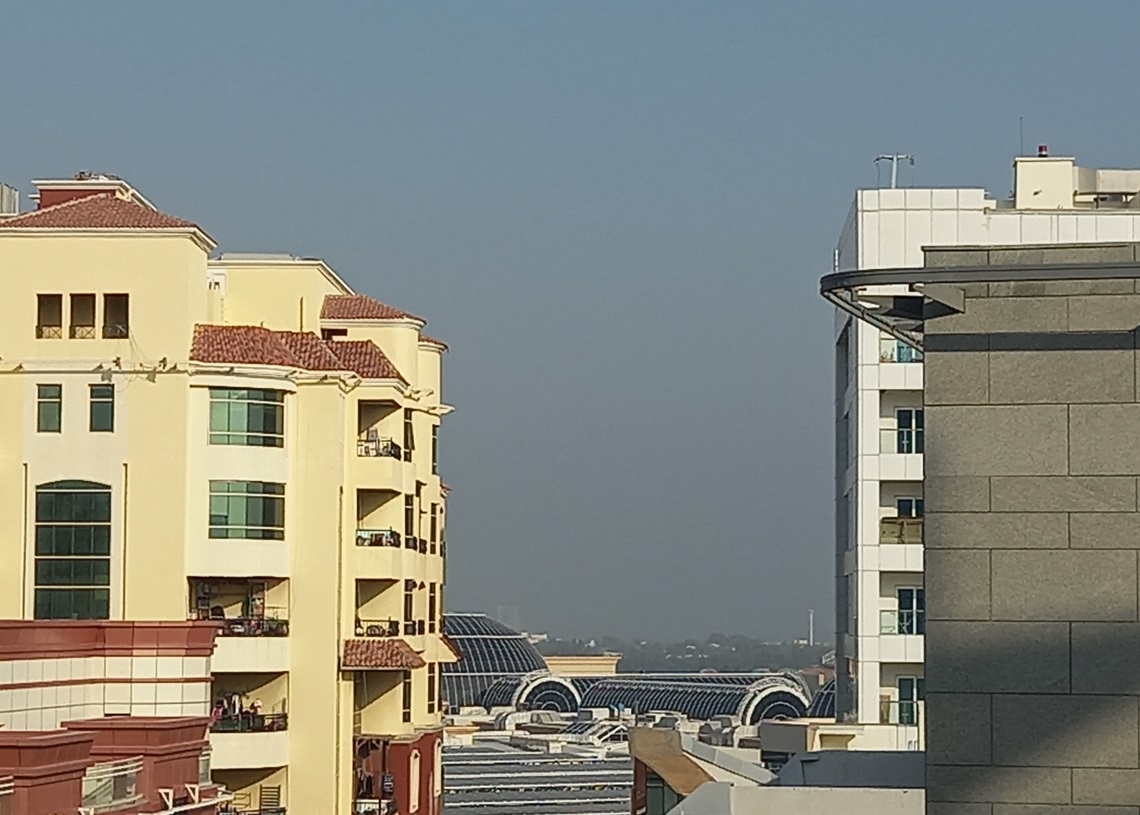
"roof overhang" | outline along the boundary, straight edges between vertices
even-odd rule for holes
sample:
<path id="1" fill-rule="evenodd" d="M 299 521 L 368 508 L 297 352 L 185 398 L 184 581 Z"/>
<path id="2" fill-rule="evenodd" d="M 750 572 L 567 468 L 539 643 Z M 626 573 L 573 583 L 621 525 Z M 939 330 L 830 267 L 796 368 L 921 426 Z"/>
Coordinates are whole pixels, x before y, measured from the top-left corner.
<path id="1" fill-rule="evenodd" d="M 0 232 L 0 236 L 43 237 L 76 236 L 86 236 L 99 237 L 127 235 L 145 237 L 160 237 L 181 236 L 188 237 L 206 253 L 216 248 L 217 244 L 209 234 L 197 227 L 185 227 L 171 228 L 167 227 L 121 228 L 110 227 L 102 228 L 36 227 L 5 226 Z"/>
<path id="2" fill-rule="evenodd" d="M 919 350 L 923 349 L 923 327 L 925 320 L 963 311 L 966 288 L 970 284 L 1125 279 L 1140 279 L 1140 261 L 1069 264 L 976 265 L 900 268 L 845 271 L 827 275 L 820 279 L 820 294 L 841 309 Z"/>

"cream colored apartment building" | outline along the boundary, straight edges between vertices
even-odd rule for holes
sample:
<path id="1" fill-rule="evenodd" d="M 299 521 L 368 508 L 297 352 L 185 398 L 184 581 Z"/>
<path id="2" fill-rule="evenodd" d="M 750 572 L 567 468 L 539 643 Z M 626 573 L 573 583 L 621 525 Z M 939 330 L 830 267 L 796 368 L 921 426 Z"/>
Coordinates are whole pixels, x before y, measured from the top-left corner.
<path id="1" fill-rule="evenodd" d="M 901 732 L 897 742 L 916 750 L 920 746 L 925 690 L 924 488 L 924 373 L 921 353 L 880 329 L 837 308 L 834 328 L 836 373 L 836 592 L 837 628 L 836 685 L 838 718 L 855 724 L 896 724 Z M 1070 157 L 1050 156 L 1044 147 L 1038 156 L 1017 157 L 1013 164 L 1013 194 L 1006 199 L 988 195 L 982 188 L 869 189 L 856 192 L 835 252 L 835 271 L 923 266 L 925 246 L 1029 246 L 1076 242 L 1097 243 L 1140 241 L 1140 170 L 1082 168 Z M 869 287 L 859 293 L 869 298 L 914 297 L 906 286 Z"/>
<path id="2" fill-rule="evenodd" d="M 245 809 L 316 813 L 439 811 L 439 664 L 456 658 L 441 635 L 447 499 L 437 471 L 438 425 L 450 409 L 441 399 L 442 343 L 423 334 L 424 320 L 353 292 L 324 261 L 281 255 L 214 255 L 215 243 L 201 227 L 158 211 L 126 181 L 84 174 L 74 179 L 37 181 L 36 210 L 0 216 L 0 265 L 6 288 L 0 303 L 0 403 L 9 418 L 0 425 L 0 619 L 216 620 L 222 631 L 212 661 L 212 773 Z M 158 677 L 147 698 L 123 698 L 120 712 L 158 716 L 182 710 L 181 684 Z"/>

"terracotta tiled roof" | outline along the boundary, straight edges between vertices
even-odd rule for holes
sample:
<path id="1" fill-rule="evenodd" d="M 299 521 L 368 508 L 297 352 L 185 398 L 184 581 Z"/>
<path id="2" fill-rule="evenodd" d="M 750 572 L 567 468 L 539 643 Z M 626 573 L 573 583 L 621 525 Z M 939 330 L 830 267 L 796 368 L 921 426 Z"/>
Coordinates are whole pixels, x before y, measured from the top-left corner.
<path id="1" fill-rule="evenodd" d="M 371 341 L 325 341 L 310 332 L 275 331 L 256 326 L 196 325 L 190 357 L 193 361 L 225 364 L 266 365 L 297 368 L 312 371 L 349 371 L 368 379 L 394 379 L 403 383 L 407 382 L 383 352 Z"/>
<path id="2" fill-rule="evenodd" d="M 285 346 L 294 356 L 299 366 L 309 370 L 327 370 L 331 371 L 344 370 L 343 364 L 336 353 L 329 348 L 329 343 L 311 332 L 284 332 L 275 332 Z"/>
<path id="3" fill-rule="evenodd" d="M 341 664 L 342 669 L 348 670 L 361 669 L 392 669 L 401 670 L 421 668 L 427 664 L 404 640 L 397 638 L 385 638 L 383 639 L 349 639 L 344 642 Z"/>
<path id="4" fill-rule="evenodd" d="M 433 345 L 441 348 L 446 351 L 449 351 L 449 346 L 441 340 L 432 337 L 421 332 L 419 340 L 422 343 Z"/>
<path id="5" fill-rule="evenodd" d="M 408 319 L 425 322 L 422 318 L 380 302 L 366 295 L 353 294 L 351 295 L 326 295 L 322 304 L 321 319 L 338 320 L 360 319 L 365 320 L 383 320 Z"/>
<path id="6" fill-rule="evenodd" d="M 328 341 L 327 345 L 341 362 L 343 368 L 354 372 L 366 379 L 395 379 L 407 384 L 407 382 L 394 365 L 379 348 L 371 341 L 346 340 Z"/>
<path id="7" fill-rule="evenodd" d="M 279 333 L 261 327 L 243 326 L 195 325 L 190 358 L 198 362 L 270 365 L 290 367 L 299 365 L 297 359 L 282 340 Z"/>
<path id="8" fill-rule="evenodd" d="M 199 229 L 192 222 L 177 218 L 109 193 L 99 193 L 0 220 L 0 228 L 91 229 Z"/>

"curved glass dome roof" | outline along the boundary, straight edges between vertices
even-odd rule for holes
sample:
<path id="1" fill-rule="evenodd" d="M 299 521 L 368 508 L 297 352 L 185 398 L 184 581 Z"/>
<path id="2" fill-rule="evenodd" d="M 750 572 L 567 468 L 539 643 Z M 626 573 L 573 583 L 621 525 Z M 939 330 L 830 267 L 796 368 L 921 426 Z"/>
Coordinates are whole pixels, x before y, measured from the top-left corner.
<path id="1" fill-rule="evenodd" d="M 446 613 L 444 617 L 444 633 L 458 650 L 460 658 L 458 662 L 442 666 L 443 697 L 451 709 L 480 705 L 483 693 L 500 679 L 515 678 L 538 671 L 546 671 L 546 663 L 532 644 L 520 633 L 481 613 Z"/>
<path id="2" fill-rule="evenodd" d="M 813 698 L 806 714 L 808 718 L 819 718 L 834 719 L 836 715 L 836 701 L 835 680 L 831 679 L 819 690 Z"/>

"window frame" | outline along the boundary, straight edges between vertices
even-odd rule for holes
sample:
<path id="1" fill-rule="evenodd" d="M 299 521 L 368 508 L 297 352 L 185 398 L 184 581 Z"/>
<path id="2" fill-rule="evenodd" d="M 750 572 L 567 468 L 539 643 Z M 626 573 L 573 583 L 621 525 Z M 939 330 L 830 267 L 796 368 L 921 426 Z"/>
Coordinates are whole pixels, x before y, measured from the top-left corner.
<path id="1" fill-rule="evenodd" d="M 109 383 L 89 384 L 89 432 L 115 432 L 115 386 Z M 96 408 L 100 406 L 109 406 L 109 422 L 107 427 L 96 427 Z M 96 396 L 96 389 L 109 393 L 109 396 Z"/>
<path id="2" fill-rule="evenodd" d="M 404 672 L 404 677 L 402 681 L 402 722 L 407 724 L 412 722 L 413 699 L 412 674 L 410 670 Z"/>
<path id="3" fill-rule="evenodd" d="M 62 384 L 50 383 L 37 384 L 37 398 L 36 427 L 37 433 L 62 433 Z M 55 406 L 56 412 L 54 429 L 45 425 L 50 423 L 45 422 L 45 408 L 53 405 Z M 47 389 L 55 389 L 55 396 L 44 395 Z"/>
<path id="4" fill-rule="evenodd" d="M 112 557 L 112 526 L 114 522 L 113 490 L 109 484 L 76 480 L 62 480 L 35 485 L 33 510 L 33 602 L 32 615 L 34 619 L 110 619 L 110 600 Z M 77 571 L 86 569 L 86 580 L 77 580 Z M 75 611 L 86 606 L 86 614 Z M 68 614 L 59 612 L 66 605 Z"/>
<path id="5" fill-rule="evenodd" d="M 924 454 L 924 407 L 900 407 L 895 409 L 896 429 L 896 454 Z"/>
<path id="6" fill-rule="evenodd" d="M 431 473 L 438 476 L 438 446 L 439 424 L 432 424 L 431 454 Z"/>
<path id="7" fill-rule="evenodd" d="M 410 408 L 404 408 L 403 425 L 404 444 L 403 449 L 403 460 L 406 462 L 411 462 L 415 446 L 414 419 L 414 410 Z"/>
<path id="8" fill-rule="evenodd" d="M 924 497 L 920 496 L 896 496 L 895 502 L 896 506 L 896 517 L 903 518 L 920 518 L 924 516 Z"/>
<path id="9" fill-rule="evenodd" d="M 285 444 L 286 417 L 285 413 L 286 391 L 273 389 L 210 387 L 209 392 L 209 414 L 207 432 L 208 445 L 284 448 Z M 264 426 L 259 429 L 250 429 L 251 420 L 256 408 L 260 410 L 260 418 Z M 265 419 L 273 415 L 276 429 L 268 430 L 264 429 Z M 225 428 L 215 428 L 215 420 L 221 418 L 223 412 L 217 408 L 224 408 Z M 245 425 L 245 429 L 231 427 L 235 418 Z"/>
<path id="10" fill-rule="evenodd" d="M 286 520 L 286 489 L 284 483 L 236 480 L 209 480 L 208 485 L 208 538 L 215 540 L 284 540 Z M 265 511 L 270 506 L 278 506 L 279 523 L 274 524 L 257 524 L 249 522 L 253 515 L 249 507 L 261 504 L 261 521 L 265 521 Z M 239 514 L 246 519 L 246 523 L 233 523 L 229 498 L 244 499 L 244 507 Z M 221 505 L 221 499 L 225 499 L 227 522 L 214 520 L 222 517 L 222 513 L 214 511 Z M 223 535 L 222 530 L 229 530 Z"/>

